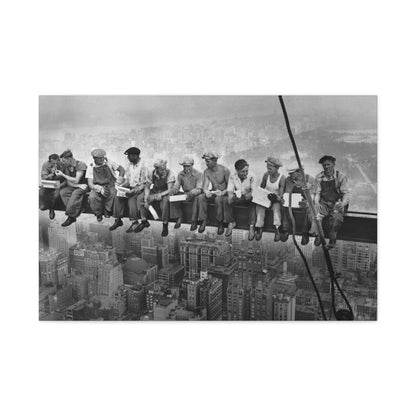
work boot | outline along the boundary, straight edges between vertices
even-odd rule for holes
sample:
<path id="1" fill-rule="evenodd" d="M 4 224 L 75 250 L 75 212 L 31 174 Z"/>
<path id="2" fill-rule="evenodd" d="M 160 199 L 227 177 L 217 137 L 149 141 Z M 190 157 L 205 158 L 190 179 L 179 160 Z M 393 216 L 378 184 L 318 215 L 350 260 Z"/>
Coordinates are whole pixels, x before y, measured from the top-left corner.
<path id="1" fill-rule="evenodd" d="M 203 233 L 205 230 L 206 224 L 206 220 L 203 220 L 200 226 L 199 227 L 198 231 L 199 233 Z"/>
<path id="2" fill-rule="evenodd" d="M 217 233 L 218 235 L 222 235 L 224 232 L 224 225 L 222 221 L 220 221 L 218 226 Z"/>
<path id="3" fill-rule="evenodd" d="M 143 220 L 134 230 L 135 233 L 141 232 L 144 228 L 146 228 L 150 227 L 150 223 L 146 220 Z"/>
<path id="4" fill-rule="evenodd" d="M 263 229 L 262 227 L 256 227 L 256 233 L 255 237 L 256 241 L 260 241 L 262 237 Z"/>
<path id="5" fill-rule="evenodd" d="M 169 236 L 168 235 L 168 224 L 163 224 L 163 229 L 161 235 L 163 237 Z"/>
<path id="6" fill-rule="evenodd" d="M 97 217 L 97 221 L 100 222 L 103 220 L 103 216 L 104 215 L 100 214 L 95 217 Z"/>
<path id="7" fill-rule="evenodd" d="M 70 225 L 75 222 L 76 222 L 76 218 L 68 216 L 68 217 L 62 225 L 64 227 L 66 227 Z"/>
<path id="8" fill-rule="evenodd" d="M 227 230 L 225 234 L 226 237 L 227 235 L 227 237 L 232 235 L 232 231 L 235 227 L 236 226 L 236 222 L 230 222 L 228 225 Z"/>
<path id="9" fill-rule="evenodd" d="M 320 246 L 321 244 L 321 239 L 319 235 L 318 234 L 315 238 L 314 243 L 315 246 Z"/>
<path id="10" fill-rule="evenodd" d="M 301 245 L 307 245 L 309 242 L 309 235 L 305 233 L 303 235 L 302 233 Z"/>
<path id="11" fill-rule="evenodd" d="M 104 217 L 106 218 L 110 218 L 111 217 L 111 213 L 109 211 L 105 210 L 104 213 Z"/>
<path id="12" fill-rule="evenodd" d="M 285 242 L 288 240 L 289 236 L 289 232 L 287 230 L 283 230 L 280 235 L 280 241 Z"/>
<path id="13" fill-rule="evenodd" d="M 274 239 L 275 242 L 277 242 L 281 240 L 281 236 L 280 232 L 278 228 L 276 228 Z"/>
<path id="14" fill-rule="evenodd" d="M 55 213 L 54 209 L 49 209 L 49 217 L 52 221 L 55 217 Z"/>
<path id="15" fill-rule="evenodd" d="M 126 233 L 130 233 L 134 232 L 135 228 L 138 226 L 139 222 L 137 220 L 133 222 L 132 222 L 130 226 L 126 231 Z"/>
<path id="16" fill-rule="evenodd" d="M 109 229 L 111 231 L 112 231 L 119 227 L 123 225 L 123 221 L 121 219 L 117 218 L 116 218 L 113 224 Z"/>
<path id="17" fill-rule="evenodd" d="M 181 217 L 178 217 L 177 221 L 174 227 L 176 229 L 180 228 L 181 227 L 182 219 Z"/>
<path id="18" fill-rule="evenodd" d="M 336 240 L 334 239 L 329 239 L 328 249 L 331 249 L 336 247 Z"/>
<path id="19" fill-rule="evenodd" d="M 251 241 L 254 239 L 255 235 L 255 230 L 253 225 L 250 225 L 249 229 L 248 240 Z"/>
<path id="20" fill-rule="evenodd" d="M 196 221 L 192 221 L 191 224 L 190 231 L 195 231 L 197 228 L 197 223 Z"/>

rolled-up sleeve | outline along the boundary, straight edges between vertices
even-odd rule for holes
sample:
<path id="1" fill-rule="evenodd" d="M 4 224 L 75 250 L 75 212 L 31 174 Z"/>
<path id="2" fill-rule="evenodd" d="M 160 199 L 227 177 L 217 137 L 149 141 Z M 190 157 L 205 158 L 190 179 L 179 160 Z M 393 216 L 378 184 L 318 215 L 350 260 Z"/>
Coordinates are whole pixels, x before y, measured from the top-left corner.
<path id="1" fill-rule="evenodd" d="M 339 186 L 340 192 L 342 195 L 342 202 L 345 204 L 349 204 L 350 200 L 350 191 L 351 191 L 348 184 L 348 178 L 344 175 L 343 174 L 340 178 Z"/>

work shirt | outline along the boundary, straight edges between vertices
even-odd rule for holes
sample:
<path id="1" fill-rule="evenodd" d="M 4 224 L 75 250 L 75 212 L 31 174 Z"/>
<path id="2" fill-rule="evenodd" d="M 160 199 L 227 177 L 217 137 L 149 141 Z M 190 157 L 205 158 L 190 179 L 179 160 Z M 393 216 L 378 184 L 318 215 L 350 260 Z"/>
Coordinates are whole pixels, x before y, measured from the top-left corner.
<path id="1" fill-rule="evenodd" d="M 184 192 L 188 192 L 194 189 L 202 189 L 203 185 L 203 177 L 202 173 L 193 168 L 192 168 L 191 172 L 187 176 L 183 171 L 178 174 L 173 188 L 174 194 L 180 191 L 181 186 Z"/>
<path id="2" fill-rule="evenodd" d="M 235 193 L 235 191 L 240 190 L 243 196 L 244 195 L 245 195 L 252 192 L 252 189 L 255 183 L 255 175 L 248 173 L 248 174 L 247 178 L 242 181 L 239 177 L 237 172 L 234 172 L 234 173 L 230 175 L 228 182 L 227 188 L 227 192 L 231 192 Z"/>
<path id="3" fill-rule="evenodd" d="M 222 165 L 217 164 L 214 171 L 209 168 L 205 169 L 203 177 L 203 187 L 204 191 L 208 189 L 210 182 L 212 186 L 212 191 L 218 190 L 223 191 L 227 189 L 228 180 L 230 175 L 230 172 L 228 168 Z"/>
<path id="4" fill-rule="evenodd" d="M 106 165 L 109 167 L 111 172 L 115 179 L 117 176 L 116 172 L 120 165 L 115 162 L 110 160 L 106 160 L 103 165 L 96 165 L 95 163 L 91 163 L 88 167 L 85 176 L 86 179 L 93 179 L 94 177 L 93 172 L 94 168 Z"/>
<path id="5" fill-rule="evenodd" d="M 138 164 L 129 163 L 125 170 L 125 178 L 127 182 L 126 186 L 133 188 L 139 185 L 142 185 L 150 182 L 149 177 L 149 172 L 147 167 L 140 160 Z"/>
<path id="6" fill-rule="evenodd" d="M 149 179 L 150 181 L 153 185 L 152 191 L 153 193 L 166 191 L 168 188 L 167 184 L 170 183 L 174 183 L 175 181 L 175 174 L 169 169 L 166 170 L 166 175 L 163 177 L 157 174 L 156 169 L 152 172 L 152 176 Z"/>
<path id="7" fill-rule="evenodd" d="M 275 182 L 271 182 L 270 179 L 270 175 L 266 172 L 263 177 L 261 182 L 260 187 L 265 189 L 279 196 L 283 196 L 283 194 L 286 178 L 283 174 L 278 174 L 277 180 Z"/>
<path id="8" fill-rule="evenodd" d="M 54 166 L 50 161 L 46 161 L 42 166 L 41 171 L 41 179 L 44 180 L 59 180 L 64 181 L 65 179 L 56 177 L 55 172 L 54 174 L 55 168 L 59 170 L 64 171 L 65 167 L 62 163 L 58 162 L 58 164 Z"/>
<path id="9" fill-rule="evenodd" d="M 65 166 L 65 174 L 72 177 L 76 177 L 77 172 L 81 171 L 85 172 L 83 176 L 78 183 L 79 184 L 87 184 L 87 179 L 86 181 L 85 175 L 86 169 L 87 171 L 87 166 L 84 162 L 75 160 L 74 163 L 69 166 Z M 69 180 L 68 182 L 68 186 L 72 186 L 71 182 Z"/>
<path id="10" fill-rule="evenodd" d="M 335 188 L 344 204 L 348 204 L 350 199 L 350 189 L 348 186 L 348 181 L 347 176 L 337 170 L 336 169 L 331 177 L 326 177 L 323 171 L 319 173 L 316 177 L 316 190 L 319 197 L 321 196 L 322 188 L 321 182 L 326 182 L 334 180 Z"/>

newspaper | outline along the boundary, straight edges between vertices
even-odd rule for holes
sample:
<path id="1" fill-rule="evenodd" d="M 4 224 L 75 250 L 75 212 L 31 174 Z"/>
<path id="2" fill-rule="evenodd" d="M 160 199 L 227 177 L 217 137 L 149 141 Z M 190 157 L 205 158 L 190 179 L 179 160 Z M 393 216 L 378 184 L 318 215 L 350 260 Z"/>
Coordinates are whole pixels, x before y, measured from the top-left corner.
<path id="1" fill-rule="evenodd" d="M 130 190 L 129 188 L 125 188 L 120 186 L 116 186 L 117 194 L 118 197 L 121 197 L 126 198 L 126 193 L 129 192 L 130 192 Z"/>
<path id="2" fill-rule="evenodd" d="M 59 187 L 60 182 L 56 180 L 41 180 L 41 183 L 43 188 L 54 189 L 58 189 Z"/>
<path id="3" fill-rule="evenodd" d="M 299 203 L 302 199 L 302 194 L 298 193 L 292 193 L 292 202 L 291 206 L 294 208 L 298 208 L 299 207 Z M 284 193 L 284 206 L 287 207 L 289 206 L 289 193 Z"/>
<path id="4" fill-rule="evenodd" d="M 253 187 L 252 190 L 253 202 L 264 207 L 269 208 L 270 208 L 271 204 L 271 202 L 268 198 L 268 194 L 271 192 L 259 187 Z"/>
<path id="5" fill-rule="evenodd" d="M 171 202 L 175 202 L 186 201 L 187 197 L 188 196 L 184 194 L 181 194 L 177 195 L 173 195 L 169 197 L 169 201 Z"/>

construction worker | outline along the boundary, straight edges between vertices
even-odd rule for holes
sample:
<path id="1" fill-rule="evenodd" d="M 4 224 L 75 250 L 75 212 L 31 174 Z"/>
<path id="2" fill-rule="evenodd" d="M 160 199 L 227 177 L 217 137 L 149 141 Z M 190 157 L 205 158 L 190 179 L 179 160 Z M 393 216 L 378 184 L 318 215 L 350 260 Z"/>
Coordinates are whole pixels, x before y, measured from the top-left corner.
<path id="1" fill-rule="evenodd" d="M 62 226 L 66 227 L 77 221 L 75 220 L 81 213 L 83 206 L 84 198 L 88 190 L 87 180 L 85 177 L 87 166 L 84 162 L 74 159 L 73 155 L 71 150 L 65 150 L 60 156 L 62 162 L 63 162 L 65 173 L 60 170 L 56 170 L 56 175 L 59 176 L 67 181 L 67 186 L 60 188 L 60 196 L 66 208 L 65 214 L 68 216 Z"/>
<path id="2" fill-rule="evenodd" d="M 114 201 L 116 194 L 115 183 L 123 183 L 125 171 L 123 167 L 116 163 L 106 158 L 106 152 L 101 149 L 96 149 L 91 152 L 94 162 L 88 166 L 85 177 L 87 178 L 89 187 L 91 190 L 89 196 L 89 202 L 91 209 L 96 216 L 98 221 L 101 222 L 104 216 L 108 219 L 112 214 Z M 119 176 L 117 179 L 117 170 L 119 172 Z"/>
<path id="3" fill-rule="evenodd" d="M 224 212 L 228 211 L 226 217 L 232 217 L 231 208 L 227 200 L 227 188 L 230 172 L 228 168 L 217 163 L 219 156 L 216 152 L 206 152 L 202 157 L 205 161 L 207 167 L 203 174 L 203 194 L 199 195 L 199 220 L 203 221 L 197 231 L 201 233 L 205 230 L 208 215 L 207 211 L 209 202 L 214 202 L 216 207 L 216 218 L 218 222 L 218 226 L 217 233 L 220 235 L 224 233 Z"/>
<path id="4" fill-rule="evenodd" d="M 249 232 L 248 239 L 249 241 L 253 240 L 255 235 L 254 228 L 256 218 L 255 205 L 252 201 L 252 189 L 256 180 L 254 175 L 249 170 L 249 165 L 245 159 L 239 159 L 234 163 L 235 172 L 230 175 L 227 188 L 228 198 L 228 203 L 232 209 L 225 212 L 226 216 L 225 221 L 228 222 L 228 227 L 225 235 L 230 236 L 234 227 L 236 226 L 234 211 L 234 206 L 243 206 L 248 208 L 249 216 Z M 228 217 L 230 210 L 232 215 Z"/>
<path id="5" fill-rule="evenodd" d="M 335 169 L 335 164 L 336 158 L 330 155 L 326 155 L 320 158 L 319 163 L 323 166 L 323 171 L 316 176 L 316 187 L 317 191 L 314 200 L 316 208 L 321 218 L 328 221 L 329 230 L 328 231 L 329 241 L 328 248 L 334 248 L 336 244 L 337 233 L 342 225 L 344 215 L 348 208 L 350 192 L 346 175 Z M 318 247 L 322 242 L 314 221 L 312 225 L 312 230 L 316 235 L 314 243 Z"/>
<path id="6" fill-rule="evenodd" d="M 175 182 L 175 175 L 171 170 L 167 168 L 167 160 L 157 159 L 154 164 L 154 169 L 149 178 L 152 185 L 154 186 L 150 189 L 150 183 L 145 190 L 145 207 L 149 208 L 150 205 L 157 210 L 161 210 L 161 218 L 163 225 L 162 234 L 161 232 L 162 237 L 166 237 L 168 234 L 168 224 L 170 217 L 170 207 L 169 196 L 172 192 L 173 186 Z M 143 226 L 143 228 L 150 226 L 150 225 L 146 219 L 139 227 Z"/>
<path id="7" fill-rule="evenodd" d="M 198 211 L 198 200 L 197 196 L 202 193 L 203 181 L 202 173 L 193 168 L 194 162 L 193 157 L 185 156 L 180 164 L 183 168 L 183 171 L 178 173 L 175 184 L 172 189 L 172 195 L 176 195 L 181 193 L 186 195 L 186 201 L 192 201 L 192 213 L 190 230 L 193 231 L 197 229 Z M 170 213 L 171 218 L 178 218 L 174 228 L 180 228 L 183 217 L 181 206 L 181 202 L 170 202 Z M 179 192 L 182 187 L 183 192 Z"/>
<path id="8" fill-rule="evenodd" d="M 135 147 L 130 147 L 123 153 L 126 155 L 129 162 L 125 169 L 125 180 L 120 185 L 121 187 L 130 189 L 130 191 L 126 193 L 126 198 L 116 196 L 114 202 L 113 216 L 115 219 L 114 224 L 109 228 L 112 231 L 123 225 L 122 219 L 124 215 L 125 202 L 127 197 L 129 216 L 131 223 L 129 227 L 126 231 L 128 233 L 141 231 L 148 223 L 146 220 L 146 210 L 144 206 L 145 187 L 149 184 L 149 174 L 148 169 L 141 160 L 140 155 L 141 152 L 139 148 Z M 145 224 L 140 230 L 139 217 Z"/>
<path id="9" fill-rule="evenodd" d="M 315 179 L 310 175 L 305 173 L 306 184 L 304 181 L 300 169 L 298 165 L 295 165 L 287 169 L 288 175 L 285 182 L 285 186 L 284 193 L 301 194 L 303 199 L 299 203 L 299 208 L 301 208 L 300 223 L 300 230 L 302 234 L 301 244 L 305 245 L 309 243 L 309 232 L 313 218 L 312 211 L 308 208 L 305 192 L 308 188 L 313 200 L 316 190 Z M 284 207 L 283 206 L 282 227 L 289 232 L 292 233 L 292 225 L 289 214 L 288 208 Z M 292 206 L 292 207 L 296 208 L 298 207 Z"/>
<path id="10" fill-rule="evenodd" d="M 39 190 L 39 206 L 40 210 L 45 210 L 49 209 L 49 217 L 52 221 L 55 217 L 54 205 L 59 196 L 60 188 L 65 186 L 66 182 L 64 178 L 56 175 L 57 169 L 62 171 L 64 167 L 60 160 L 59 154 L 52 154 L 48 157 L 48 161 L 44 162 L 41 169 L 41 180 L 51 180 L 60 181 L 58 188 L 54 189 L 41 186 Z"/>
<path id="11" fill-rule="evenodd" d="M 273 224 L 275 228 L 275 234 L 274 241 L 280 241 L 283 236 L 283 241 L 286 241 L 288 237 L 288 233 L 286 230 L 282 230 L 282 234 L 280 233 L 282 213 L 281 212 L 281 208 L 284 202 L 283 197 L 286 177 L 284 175 L 279 173 L 279 167 L 282 167 L 282 164 L 278 158 L 268 156 L 265 162 L 267 170 L 262 179 L 260 186 L 270 192 L 267 197 L 271 202 L 271 208 L 273 212 Z M 256 214 L 255 237 L 258 242 L 262 237 L 266 207 L 256 204 Z"/>

